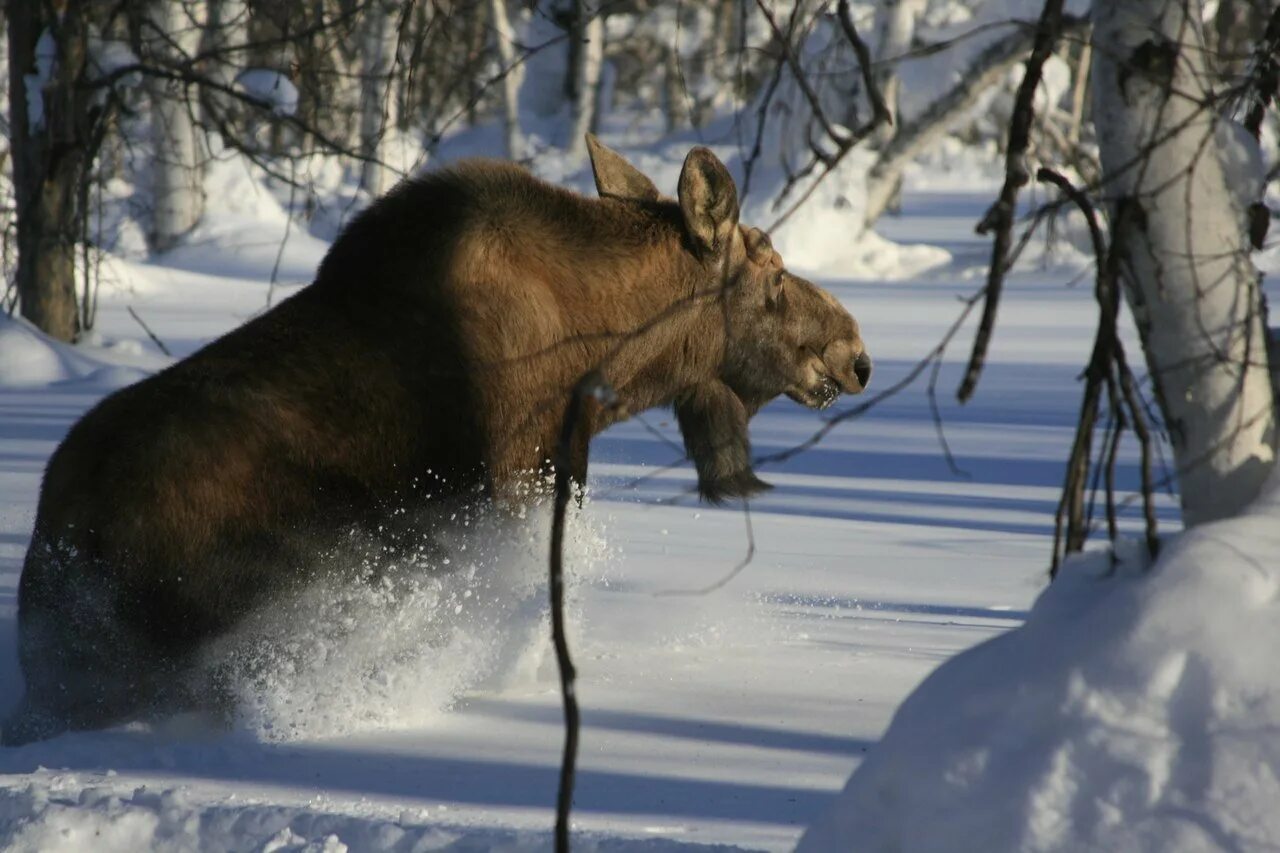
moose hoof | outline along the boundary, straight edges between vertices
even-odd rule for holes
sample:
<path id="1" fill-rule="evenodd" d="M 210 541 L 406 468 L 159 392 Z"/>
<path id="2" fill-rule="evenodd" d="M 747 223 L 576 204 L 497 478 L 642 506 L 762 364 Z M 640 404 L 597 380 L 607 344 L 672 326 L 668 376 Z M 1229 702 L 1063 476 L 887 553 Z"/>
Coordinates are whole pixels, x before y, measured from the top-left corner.
<path id="1" fill-rule="evenodd" d="M 747 498 L 774 488 L 760 479 L 749 469 L 744 469 L 733 474 L 700 483 L 699 490 L 702 500 L 708 503 L 717 505 L 734 498 Z"/>

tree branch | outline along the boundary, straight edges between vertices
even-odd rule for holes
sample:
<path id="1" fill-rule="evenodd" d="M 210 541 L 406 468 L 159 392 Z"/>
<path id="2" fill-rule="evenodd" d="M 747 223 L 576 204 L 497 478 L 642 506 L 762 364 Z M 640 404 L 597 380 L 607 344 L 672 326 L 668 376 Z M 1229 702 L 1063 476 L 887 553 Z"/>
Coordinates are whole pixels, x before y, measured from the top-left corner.
<path id="1" fill-rule="evenodd" d="M 983 368 L 996 317 L 1004 279 L 1008 271 L 1008 256 L 1017 197 L 1021 187 L 1027 183 L 1028 177 L 1023 159 L 1029 144 L 1031 124 L 1034 117 L 1034 94 L 1040 82 L 1043 66 L 1051 54 L 1061 29 L 1063 0 L 1046 0 L 1038 23 L 1032 52 L 1026 63 L 1026 71 L 1016 95 L 1006 155 L 1006 177 L 999 197 L 976 228 L 980 235 L 995 231 L 982 317 L 976 334 L 968 367 L 956 395 L 962 404 L 971 398 Z"/>

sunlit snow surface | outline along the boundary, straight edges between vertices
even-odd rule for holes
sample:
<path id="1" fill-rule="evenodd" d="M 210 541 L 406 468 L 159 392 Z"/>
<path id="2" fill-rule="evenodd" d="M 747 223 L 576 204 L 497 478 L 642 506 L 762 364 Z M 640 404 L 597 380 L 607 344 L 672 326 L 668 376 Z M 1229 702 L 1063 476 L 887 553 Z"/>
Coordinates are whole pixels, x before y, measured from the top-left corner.
<path id="1" fill-rule="evenodd" d="M 584 725 L 574 824 L 582 849 L 663 851 L 702 843 L 785 850 L 826 806 L 882 733 L 898 703 L 939 661 L 1020 623 L 1044 583 L 1053 511 L 1078 403 L 1077 375 L 1087 355 L 1096 309 L 1078 266 L 1030 266 L 1012 277 L 985 377 L 974 402 L 959 408 L 952 395 L 973 326 L 962 329 L 937 380 L 937 404 L 960 475 L 944 461 L 926 391 L 930 376 L 831 433 L 817 447 L 760 473 L 777 487 L 751 506 L 755 559 L 723 588 L 703 596 L 666 594 L 714 585 L 742 559 L 747 546 L 742 508 L 707 509 L 690 499 L 691 470 L 675 463 L 679 436 L 668 413 L 652 412 L 599 438 L 593 448 L 591 501 L 573 521 L 571 615 Z M 281 653 L 246 675 L 238 719 L 229 732 L 190 718 L 163 727 L 76 734 L 0 753 L 0 848 L 23 850 L 519 850 L 548 848 L 562 738 L 559 696 L 545 629 L 545 518 L 535 513 L 524 526 L 461 528 L 448 551 L 467 565 L 401 589 L 321 590 L 257 619 Z M 22 690 L 14 649 L 16 586 L 45 461 L 70 424 L 103 394 L 167 363 L 125 309 L 131 306 L 176 354 L 184 355 L 307 282 L 325 244 L 295 227 L 280 259 L 279 284 L 267 285 L 285 227 L 276 200 L 240 193 L 241 209 L 223 205 L 180 250 L 149 262 L 114 259 L 107 264 L 99 328 L 92 342 L 73 351 L 50 348 L 7 320 L 0 329 L 0 456 L 0 697 L 6 705 Z M 829 268 L 810 272 L 856 313 L 876 364 L 871 394 L 893 386 L 934 346 L 981 283 L 987 248 L 971 232 L 991 194 L 913 192 L 880 232 L 898 243 L 938 246 L 951 262 L 901 281 L 858 280 Z M 824 420 L 784 399 L 761 412 L 751 427 L 757 454 L 775 453 L 803 440 Z M 1119 479 L 1127 489 L 1136 481 L 1135 453 L 1124 452 Z"/>

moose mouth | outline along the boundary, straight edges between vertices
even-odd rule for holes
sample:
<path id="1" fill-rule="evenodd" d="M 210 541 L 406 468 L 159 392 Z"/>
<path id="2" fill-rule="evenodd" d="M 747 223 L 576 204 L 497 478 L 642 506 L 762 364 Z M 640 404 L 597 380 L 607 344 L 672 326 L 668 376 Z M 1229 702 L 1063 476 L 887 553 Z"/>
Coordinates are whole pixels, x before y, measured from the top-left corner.
<path id="1" fill-rule="evenodd" d="M 816 386 L 811 388 L 796 388 L 787 392 L 787 396 L 794 401 L 811 409 L 823 410 L 829 407 L 841 394 L 841 388 L 838 382 L 829 376 L 824 376 Z"/>

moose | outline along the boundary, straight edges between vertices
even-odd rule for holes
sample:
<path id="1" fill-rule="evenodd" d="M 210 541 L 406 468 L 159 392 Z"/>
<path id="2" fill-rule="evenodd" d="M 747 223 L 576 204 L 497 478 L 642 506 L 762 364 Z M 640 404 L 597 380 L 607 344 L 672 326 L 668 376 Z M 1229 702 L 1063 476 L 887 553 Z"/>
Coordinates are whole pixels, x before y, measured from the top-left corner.
<path id="1" fill-rule="evenodd" d="M 740 224 L 737 187 L 723 163 L 706 147 L 689 151 L 672 200 L 619 154 L 588 137 L 597 200 L 545 183 L 515 164 L 475 160 L 406 180 L 352 220 L 322 259 L 314 282 L 277 306 L 154 376 L 108 396 L 73 426 L 48 463 L 19 587 L 18 627 L 25 696 L 0 729 L 2 743 L 16 744 L 162 713 L 193 700 L 184 685 L 200 651 L 260 607 L 314 576 L 316 548 L 336 531 L 358 529 L 375 535 L 400 504 L 474 493 L 500 507 L 532 500 L 551 463 L 567 400 L 580 377 L 597 369 L 621 405 L 583 407 L 570 456 L 571 478 L 585 483 L 590 437 L 631 412 L 673 406 L 703 499 L 715 503 L 768 489 L 752 469 L 747 422 L 764 404 L 782 394 L 814 410 L 866 387 L 872 367 L 854 318 L 828 293 L 788 271 L 763 231 Z"/>

